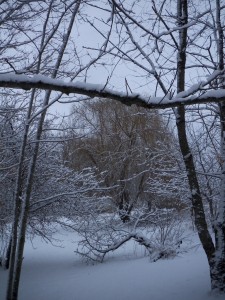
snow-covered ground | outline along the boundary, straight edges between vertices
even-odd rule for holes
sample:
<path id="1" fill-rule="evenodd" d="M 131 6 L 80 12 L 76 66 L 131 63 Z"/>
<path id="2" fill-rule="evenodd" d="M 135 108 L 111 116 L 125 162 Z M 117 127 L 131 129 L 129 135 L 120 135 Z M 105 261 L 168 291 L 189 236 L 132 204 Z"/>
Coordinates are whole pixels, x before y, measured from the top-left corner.
<path id="1" fill-rule="evenodd" d="M 158 261 L 152 264 L 147 257 L 144 257 L 142 248 L 131 243 L 125 246 L 106 259 L 102 264 L 88 265 L 82 262 L 79 256 L 74 253 L 75 246 L 74 241 L 76 238 L 75 234 L 61 231 L 61 234 L 56 236 L 62 241 L 57 243 L 63 247 L 54 247 L 49 243 L 47 244 L 38 237 L 34 239 L 32 244 L 29 240 L 26 245 L 20 290 L 20 300 L 129 300 L 221 300 L 225 297 L 210 295 L 210 289 L 209 272 L 205 255 L 200 247 L 195 247 L 187 253 L 181 255 L 173 259 Z M 7 272 L 0 268 L 0 299 L 5 299 L 5 289 L 7 277 Z"/>

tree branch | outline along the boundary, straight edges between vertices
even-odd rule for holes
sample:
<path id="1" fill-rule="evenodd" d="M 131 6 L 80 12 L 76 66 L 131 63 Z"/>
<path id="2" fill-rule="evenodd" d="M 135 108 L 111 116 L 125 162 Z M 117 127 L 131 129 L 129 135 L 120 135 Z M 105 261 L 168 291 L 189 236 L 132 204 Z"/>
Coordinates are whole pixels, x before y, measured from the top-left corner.
<path id="1" fill-rule="evenodd" d="M 61 80 L 51 78 L 41 75 L 35 75 L 31 77 L 25 75 L 21 75 L 10 73 L 0 75 L 0 87 L 7 88 L 29 90 L 33 88 L 59 92 L 69 95 L 70 94 L 78 94 L 85 95 L 91 98 L 97 97 L 116 100 L 128 106 L 135 105 L 151 109 L 162 109 L 184 105 L 189 105 L 225 101 L 225 89 L 205 91 L 200 95 L 189 95 L 190 93 L 185 93 L 181 97 L 177 96 L 171 99 L 164 97 L 144 97 L 138 94 L 127 95 L 127 93 L 111 90 L 104 87 L 104 85 L 90 84 L 82 82 L 65 82 Z M 200 84 L 198 89 L 201 89 Z"/>

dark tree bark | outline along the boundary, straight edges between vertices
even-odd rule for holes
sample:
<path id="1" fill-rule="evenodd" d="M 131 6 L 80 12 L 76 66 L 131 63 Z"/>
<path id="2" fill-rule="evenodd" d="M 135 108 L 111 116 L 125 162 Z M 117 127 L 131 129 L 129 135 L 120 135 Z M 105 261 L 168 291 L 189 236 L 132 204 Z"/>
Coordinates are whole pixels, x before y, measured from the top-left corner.
<path id="1" fill-rule="evenodd" d="M 219 106 L 220 115 L 221 133 L 221 157 L 222 161 L 221 176 L 221 187 L 220 200 L 218 212 L 218 217 L 214 225 L 215 237 L 215 256 L 213 261 L 210 267 L 211 274 L 212 288 L 214 288 L 224 292 L 225 290 L 225 101 L 222 101 Z M 218 63 L 217 70 L 224 70 L 224 34 L 221 22 L 221 11 L 220 0 L 216 0 L 216 26 L 217 34 L 218 42 L 217 40 Z M 225 89 L 225 80 L 220 78 L 218 83 L 217 81 L 217 87 Z"/>
<path id="2" fill-rule="evenodd" d="M 216 231 L 216 240 L 215 247 L 212 238 L 209 232 L 204 211 L 202 195 L 201 194 L 198 181 L 192 154 L 189 145 L 186 133 L 185 114 L 185 106 L 179 106 L 176 111 L 176 118 L 179 143 L 185 166 L 189 185 L 191 193 L 191 198 L 195 225 L 202 245 L 206 254 L 210 268 L 211 284 L 212 290 L 225 291 L 225 270 L 224 247 L 224 242 L 225 238 L 224 231 L 224 223 L 217 222 Z M 187 44 L 187 29 L 183 26 L 188 23 L 188 0 L 178 0 L 177 4 L 177 18 L 179 26 L 182 27 L 179 31 L 179 43 L 177 69 L 177 93 L 184 91 L 185 87 L 186 52 Z M 225 133 L 225 122 L 220 122 L 224 128 L 223 132 Z M 224 105 L 221 105 L 223 111 L 225 117 L 225 109 Z M 224 201 L 225 190 L 222 196 L 221 201 Z M 220 220 L 225 220 L 224 215 Z M 222 142 L 225 142 L 224 138 Z M 222 189 L 224 185 L 222 183 Z M 219 0 L 217 0 L 218 4 Z M 224 173 L 223 177 L 225 177 Z"/>
<path id="3" fill-rule="evenodd" d="M 12 243 L 12 239 L 10 239 L 8 247 L 6 252 L 5 263 L 4 265 L 5 269 L 9 269 L 10 261 L 10 256 Z"/>

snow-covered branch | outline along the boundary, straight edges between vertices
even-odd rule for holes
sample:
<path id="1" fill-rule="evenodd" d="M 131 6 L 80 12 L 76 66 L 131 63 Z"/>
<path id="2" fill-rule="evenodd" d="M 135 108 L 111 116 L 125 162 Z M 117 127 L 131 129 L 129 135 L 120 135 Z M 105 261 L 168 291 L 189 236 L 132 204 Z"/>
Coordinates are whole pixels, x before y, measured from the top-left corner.
<path id="1" fill-rule="evenodd" d="M 23 75 L 9 73 L 0 75 L 0 87 L 7 88 L 29 90 L 33 88 L 59 92 L 69 95 L 70 94 L 78 94 L 85 95 L 92 98 L 97 97 L 115 100 L 129 106 L 135 104 L 139 106 L 151 109 L 158 108 L 165 109 L 163 108 L 174 107 L 181 105 L 189 105 L 213 102 L 225 101 L 225 89 L 216 90 L 212 90 L 205 92 L 200 95 L 192 95 L 188 97 L 185 95 L 181 97 L 177 96 L 171 99 L 164 97 L 155 97 L 153 96 L 145 97 L 138 94 L 129 94 L 112 90 L 107 88 L 103 85 L 97 84 L 90 84 L 82 82 L 66 82 L 61 80 L 49 78 L 49 77 L 41 75 L 35 75 L 31 77 Z"/>

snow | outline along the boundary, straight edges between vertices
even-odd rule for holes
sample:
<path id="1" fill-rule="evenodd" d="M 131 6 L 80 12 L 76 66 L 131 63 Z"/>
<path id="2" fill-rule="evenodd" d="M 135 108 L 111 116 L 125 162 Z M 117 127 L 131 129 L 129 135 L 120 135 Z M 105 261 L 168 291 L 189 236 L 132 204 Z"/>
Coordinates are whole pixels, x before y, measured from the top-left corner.
<path id="1" fill-rule="evenodd" d="M 40 74 L 38 74 L 31 76 L 26 75 L 22 74 L 8 73 L 4 73 L 6 74 L 0 74 L 0 82 L 4 82 L 27 83 L 34 83 L 32 84 L 38 83 L 42 83 L 48 85 L 65 87 L 69 87 L 73 88 L 74 87 L 78 89 L 82 89 L 88 91 L 98 91 L 96 92 L 106 91 L 110 93 L 121 95 L 121 93 L 116 93 L 116 92 L 109 89 L 105 89 L 103 84 L 95 84 L 83 82 L 69 82 L 58 79 L 53 78 Z M 137 96 L 137 94 L 133 94 L 133 97 Z M 127 94 L 122 94 L 125 95 Z"/>
<path id="2" fill-rule="evenodd" d="M 120 97 L 126 97 L 127 93 L 117 91 L 106 88 L 104 84 L 96 84 L 84 82 L 75 82 L 65 81 L 58 79 L 53 78 L 40 74 L 38 74 L 31 76 L 20 74 L 10 73 L 0 74 L 0 87 L 22 88 L 29 89 L 35 87 L 44 89 L 48 88 L 51 90 L 66 92 L 61 89 L 65 88 L 68 93 L 88 94 L 88 92 L 107 93 Z M 139 94 L 134 93 L 129 95 L 130 99 L 138 97 L 143 101 L 147 99 L 139 97 Z M 36 86 L 36 84 L 40 84 L 45 85 L 45 87 L 41 86 Z M 23 86 L 25 83 L 26 87 Z"/>
<path id="3" fill-rule="evenodd" d="M 124 102 L 122 103 L 128 102 L 130 106 L 132 103 L 147 104 L 148 106 L 168 107 L 180 104 L 188 104 L 201 103 L 218 100 L 224 100 L 225 96 L 225 89 L 207 91 L 201 95 L 192 95 L 197 92 L 203 87 L 209 83 L 212 78 L 216 78 L 223 71 L 216 71 L 205 81 L 194 85 L 186 91 L 177 94 L 174 98 L 170 99 L 166 96 L 160 97 L 149 96 L 145 97 L 135 93 L 130 94 L 110 89 L 101 84 L 95 84 L 83 82 L 69 82 L 58 79 L 51 78 L 40 74 L 29 76 L 22 74 L 18 74 L 10 73 L 0 74 L 0 87 L 17 88 L 28 90 L 32 88 L 36 88 L 57 91 L 67 94 L 73 93 L 78 94 L 86 95 L 90 97 L 99 97 L 115 99 Z"/>
<path id="4" fill-rule="evenodd" d="M 193 94 L 204 88 L 206 86 L 221 75 L 222 75 L 224 71 L 219 70 L 215 70 L 211 75 L 207 76 L 207 80 L 206 81 L 202 81 L 196 84 L 193 84 L 190 88 L 185 91 L 179 93 L 174 97 L 178 99 L 179 99 L 188 97 Z M 217 98 L 224 97 L 224 90 L 222 89 L 218 90 L 213 90 L 203 94 L 204 98 L 206 95 L 206 97 L 213 98 L 213 97 Z M 200 97 L 201 99 L 201 96 Z"/>
<path id="5" fill-rule="evenodd" d="M 61 234 L 56 237 L 62 241 L 55 242 L 58 247 L 45 243 L 38 236 L 34 240 L 32 244 L 29 240 L 26 244 L 25 255 L 19 295 L 21 300 L 62 300 L 66 299 L 75 300 L 146 300 L 215 300 L 213 299 L 222 300 L 223 296 L 210 295 L 210 289 L 209 272 L 205 255 L 200 247 L 193 248 L 191 251 L 173 259 L 166 260 L 162 260 L 152 263 L 144 255 L 143 249 L 135 244 L 129 243 L 109 257 L 102 264 L 88 265 L 81 261 L 80 257 L 73 252 L 77 245 L 74 242 L 77 238 L 75 234 L 61 231 Z M 4 299 L 7 276 L 7 272 L 0 268 L 0 299 Z"/>

